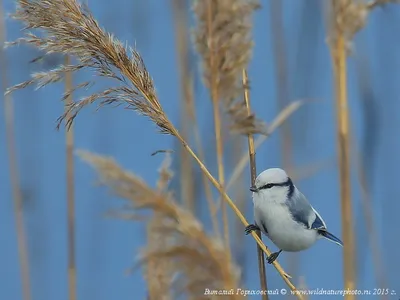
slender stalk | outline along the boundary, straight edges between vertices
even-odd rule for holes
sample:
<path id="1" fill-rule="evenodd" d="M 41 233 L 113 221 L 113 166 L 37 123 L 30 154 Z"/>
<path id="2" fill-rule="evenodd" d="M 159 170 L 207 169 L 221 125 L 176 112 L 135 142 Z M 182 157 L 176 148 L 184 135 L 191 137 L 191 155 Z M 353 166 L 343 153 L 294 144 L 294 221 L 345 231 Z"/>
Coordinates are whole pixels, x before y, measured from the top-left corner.
<path id="1" fill-rule="evenodd" d="M 270 24 L 272 41 L 271 41 L 275 65 L 275 75 L 277 79 L 277 101 L 280 112 L 288 105 L 288 85 L 287 62 L 286 50 L 284 38 L 284 30 L 282 16 L 282 2 L 279 0 L 272 0 L 270 3 Z M 291 151 L 292 147 L 290 124 L 286 122 L 281 125 L 280 131 L 281 133 L 281 143 L 283 162 L 284 169 L 290 169 L 292 166 L 292 155 Z"/>
<path id="2" fill-rule="evenodd" d="M 362 193 L 361 202 L 362 208 L 368 234 L 367 236 L 373 259 L 373 264 L 375 271 L 375 279 L 379 286 L 388 286 L 388 282 L 385 271 L 383 258 L 381 248 L 379 244 L 379 236 L 376 227 L 372 206 L 372 202 L 371 195 L 365 174 L 365 169 L 360 159 L 358 162 L 358 179 L 361 189 L 361 195 Z M 380 299 L 388 299 L 388 295 L 381 294 Z"/>
<path id="3" fill-rule="evenodd" d="M 216 235 L 220 235 L 220 228 L 217 217 L 217 212 L 218 208 L 213 198 L 210 183 L 206 175 L 202 171 L 202 176 L 204 189 L 206 198 L 210 212 L 211 219 L 214 231 Z M 202 161 L 205 161 L 205 157 L 199 129 L 197 119 L 194 113 L 194 104 L 192 108 L 193 112 L 192 117 L 194 128 L 193 127 L 196 147 L 198 150 L 199 156 Z"/>
<path id="4" fill-rule="evenodd" d="M 218 91 L 217 78 L 215 78 L 216 70 L 215 70 L 217 66 L 214 62 L 214 55 L 210 55 L 210 65 L 212 69 L 211 90 L 211 94 L 213 109 L 215 134 L 216 144 L 217 164 L 218 168 L 218 179 L 222 187 L 225 185 L 224 167 L 223 158 L 223 144 L 221 124 L 221 116 L 219 104 L 219 95 Z M 230 246 L 229 229 L 227 209 L 225 204 L 222 200 L 221 205 L 224 233 L 224 237 L 227 251 L 227 255 L 230 256 Z M 207 5 L 207 21 L 209 33 L 208 36 L 212 36 L 212 6 L 210 2 L 214 0 L 208 0 Z M 212 53 L 216 53 L 211 39 L 210 52 Z"/>
<path id="5" fill-rule="evenodd" d="M 340 182 L 340 188 L 342 215 L 342 233 L 344 245 L 343 249 L 344 289 L 355 290 L 354 245 L 354 235 L 352 217 L 351 190 L 350 179 L 350 145 L 349 122 L 349 115 L 347 95 L 347 66 L 346 39 L 343 31 L 336 21 L 339 15 L 345 8 L 347 0 L 332 0 L 334 12 L 334 42 L 331 47 L 331 54 L 333 62 L 335 83 L 336 99 L 337 133 Z M 355 299 L 355 295 L 346 295 L 345 299 Z"/>
<path id="6" fill-rule="evenodd" d="M 277 95 L 276 99 L 280 112 L 288 105 L 288 83 L 287 62 L 287 58 L 285 40 L 285 35 L 283 21 L 283 17 L 282 0 L 270 0 L 270 14 L 271 42 L 275 65 L 275 77 L 277 81 Z M 289 121 L 282 124 L 280 129 L 282 161 L 283 170 L 284 169 L 288 171 L 293 169 L 292 152 L 292 134 Z M 296 276 L 299 269 L 299 255 L 296 253 L 289 257 L 289 266 L 291 266 L 291 272 Z M 288 295 L 286 296 L 290 298 L 292 296 Z M 293 175 L 288 172 L 291 177 Z"/>
<path id="7" fill-rule="evenodd" d="M 372 192 L 370 186 L 367 174 L 368 169 L 373 170 L 372 159 L 375 154 L 371 150 L 376 143 L 376 134 L 379 129 L 376 123 L 377 113 L 374 109 L 374 104 L 373 85 L 371 81 L 371 74 L 368 59 L 362 59 L 362 54 L 361 57 L 357 62 L 357 71 L 359 79 L 359 88 L 365 112 L 364 113 L 365 125 L 364 130 L 369 134 L 363 143 L 362 156 L 354 140 L 354 134 L 352 134 L 353 155 L 357 163 L 358 179 L 361 190 L 361 203 L 367 231 L 367 238 L 371 251 L 373 257 L 374 273 L 378 286 L 388 286 L 388 282 L 385 270 L 385 265 L 379 240 L 379 236 L 373 212 Z M 361 48 L 367 48 L 364 41 L 357 45 Z M 381 295 L 380 299 L 388 299 L 388 295 Z M 364 164 L 368 161 L 368 165 Z"/>
<path id="8" fill-rule="evenodd" d="M 197 120 L 195 112 L 193 86 L 193 77 L 190 73 L 190 69 L 189 62 L 190 64 L 188 41 L 186 30 L 189 26 L 187 18 L 186 7 L 186 0 L 172 0 L 175 24 L 177 50 L 180 69 L 180 78 L 182 90 L 182 96 L 184 107 L 184 113 L 186 116 L 186 122 L 190 123 L 193 131 L 196 147 L 198 151 L 200 159 L 204 162 L 204 152 Z M 216 214 L 217 208 L 212 196 L 212 193 L 209 180 L 202 172 L 202 178 L 205 195 L 210 212 L 211 221 L 213 226 L 213 230 L 216 234 L 220 234 L 219 226 Z"/>
<path id="9" fill-rule="evenodd" d="M 24 223 L 22 196 L 19 177 L 15 137 L 14 120 L 14 106 L 10 95 L 6 95 L 4 101 L 4 116 L 6 132 L 6 141 L 9 158 L 9 174 L 12 187 L 15 220 L 17 236 L 18 253 L 22 285 L 22 296 L 24 300 L 28 300 L 32 299 L 29 265 L 29 259 L 27 241 Z M 5 91 L 9 85 L 7 78 L 7 60 L 3 48 L 6 36 L 5 30 L 6 26 L 4 18 L 3 7 L 3 2 L 0 0 L 0 40 L 1 48 L 0 53 L 1 75 L 2 78 L 1 83 L 3 91 Z"/>
<path id="10" fill-rule="evenodd" d="M 220 183 L 223 188 L 225 184 L 224 168 L 223 157 L 223 141 L 221 133 L 222 132 L 221 125 L 221 118 L 218 100 L 213 100 L 213 106 L 214 116 L 215 128 L 216 146 L 217 156 L 218 174 L 218 178 Z M 221 201 L 221 206 L 223 225 L 224 236 L 226 247 L 228 250 L 227 256 L 228 254 L 230 257 L 230 244 L 229 229 L 227 209 L 225 202 Z"/>
<path id="11" fill-rule="evenodd" d="M 188 58 L 189 52 L 186 32 L 187 24 L 185 8 L 185 0 L 172 0 L 172 8 L 174 15 L 174 20 L 176 36 L 177 57 L 179 64 L 179 68 L 181 87 L 181 107 L 183 108 L 181 111 L 181 133 L 186 140 L 189 135 L 191 129 L 188 110 L 189 110 L 188 99 L 192 94 L 190 90 L 189 78 Z M 194 212 L 195 203 L 194 186 L 193 187 L 194 182 L 190 155 L 181 146 L 180 157 L 181 158 L 180 167 L 181 195 L 181 201 L 185 204 L 186 208 L 192 212 Z"/>
<path id="12" fill-rule="evenodd" d="M 252 134 L 248 134 L 248 146 L 250 165 L 251 181 L 251 185 L 255 184 L 257 174 L 256 169 L 255 154 L 254 139 Z M 268 287 L 267 286 L 266 274 L 264 254 L 259 246 L 257 246 L 257 253 L 259 270 L 260 284 L 262 290 L 266 291 Z M 248 82 L 248 78 L 246 70 L 243 70 L 242 75 L 244 90 L 244 99 L 248 114 L 251 115 L 250 102 Z M 262 295 L 262 299 L 265 300 L 269 299 L 268 294 Z M 261 241 L 262 239 L 260 231 L 255 232 Z"/>
<path id="13" fill-rule="evenodd" d="M 74 140 L 73 129 L 72 126 L 66 133 L 66 166 L 67 174 L 66 172 L 67 180 L 67 214 L 68 224 L 67 228 L 68 232 L 68 280 L 69 300 L 76 300 L 77 298 L 76 286 L 75 243 L 75 201 L 74 196 L 75 192 L 74 179 L 74 165 L 73 156 Z M 66 72 L 65 77 L 65 88 L 66 92 L 71 91 L 73 86 L 72 79 L 72 72 Z M 65 99 L 65 107 L 72 103 L 72 97 L 71 95 Z M 65 65 L 70 65 L 70 60 L 67 55 L 65 58 Z"/>
<path id="14" fill-rule="evenodd" d="M 253 258 L 247 254 L 247 250 L 246 235 L 243 234 L 243 225 L 238 218 L 233 218 L 233 226 L 234 230 L 232 236 L 234 237 L 232 247 L 237 264 L 241 267 L 241 276 L 240 281 L 242 285 L 246 281 L 246 276 L 248 273 L 249 266 L 248 261 Z M 239 180 L 232 189 L 232 196 L 238 209 L 243 212 L 247 209 L 249 200 L 248 198 L 249 192 L 247 183 L 244 176 L 240 176 Z M 243 151 L 244 146 L 243 142 L 241 138 L 236 138 L 231 140 L 230 148 L 232 153 L 230 156 L 231 165 L 235 165 L 240 156 Z"/>

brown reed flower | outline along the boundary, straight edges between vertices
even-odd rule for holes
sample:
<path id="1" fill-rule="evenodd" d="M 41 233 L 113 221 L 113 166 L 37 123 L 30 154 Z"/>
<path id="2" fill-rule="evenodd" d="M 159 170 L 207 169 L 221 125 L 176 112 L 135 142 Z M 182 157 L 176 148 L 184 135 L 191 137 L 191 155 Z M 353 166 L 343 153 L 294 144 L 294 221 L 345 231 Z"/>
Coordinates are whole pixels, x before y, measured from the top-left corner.
<path id="1" fill-rule="evenodd" d="M 203 79 L 206 85 L 211 91 L 216 90 L 214 94 L 218 97 L 212 101 L 222 100 L 227 112 L 231 118 L 231 130 L 244 134 L 255 133 L 265 133 L 265 128 L 262 122 L 255 118 L 254 114 L 248 115 L 247 111 L 242 99 L 238 99 L 243 89 L 241 78 L 242 70 L 246 69 L 252 54 L 253 42 L 251 34 L 252 28 L 252 23 L 251 19 L 254 11 L 260 6 L 257 0 L 202 0 L 194 2 L 193 9 L 197 17 L 197 25 L 194 31 L 194 41 L 196 48 L 202 59 Z"/>
<path id="2" fill-rule="evenodd" d="M 153 120 L 157 125 L 162 133 L 175 134 L 175 130 L 164 113 L 158 100 L 152 80 L 139 53 L 135 50 L 126 46 L 112 35 L 104 31 L 86 8 L 75 0 L 19 0 L 16 12 L 12 17 L 27 24 L 23 31 L 25 36 L 12 43 L 8 43 L 8 46 L 22 43 L 33 45 L 48 54 L 55 53 L 61 53 L 70 55 L 79 61 L 76 65 L 63 65 L 56 69 L 45 72 L 36 73 L 32 75 L 32 79 L 9 88 L 6 93 L 23 88 L 36 82 L 38 88 L 63 80 L 63 75 L 66 71 L 75 72 L 83 68 L 92 70 L 99 76 L 113 79 L 118 85 L 86 97 L 77 103 L 73 103 L 59 120 L 59 125 L 64 119 L 69 127 L 79 111 L 88 104 L 99 101 L 100 105 L 111 104 L 125 104 L 127 108 L 133 109 Z M 78 84 L 74 89 L 87 88 L 92 82 Z M 44 31 L 44 35 L 38 35 L 33 33 L 34 28 Z M 64 98 L 68 97 L 71 91 L 65 94 Z"/>
<path id="3" fill-rule="evenodd" d="M 148 245 L 141 253 L 140 260 L 145 266 L 146 274 L 160 279 L 164 288 L 169 288 L 162 293 L 170 292 L 175 294 L 174 300 L 178 294 L 183 293 L 197 299 L 242 299 L 241 295 L 232 295 L 225 297 L 215 295 L 206 297 L 204 293 L 206 289 L 215 290 L 229 290 L 238 288 L 240 270 L 232 261 L 227 260 L 226 250 L 222 242 L 218 239 L 206 234 L 201 223 L 188 211 L 181 208 L 176 202 L 172 193 L 167 191 L 167 186 L 172 174 L 169 168 L 170 160 L 166 161 L 160 169 L 160 178 L 156 188 L 151 188 L 139 177 L 124 170 L 112 159 L 82 151 L 78 151 L 79 156 L 97 170 L 100 177 L 100 182 L 112 190 L 116 195 L 129 201 L 133 213 L 146 209 L 151 210 L 154 214 L 149 227 L 149 237 L 150 241 Z"/>

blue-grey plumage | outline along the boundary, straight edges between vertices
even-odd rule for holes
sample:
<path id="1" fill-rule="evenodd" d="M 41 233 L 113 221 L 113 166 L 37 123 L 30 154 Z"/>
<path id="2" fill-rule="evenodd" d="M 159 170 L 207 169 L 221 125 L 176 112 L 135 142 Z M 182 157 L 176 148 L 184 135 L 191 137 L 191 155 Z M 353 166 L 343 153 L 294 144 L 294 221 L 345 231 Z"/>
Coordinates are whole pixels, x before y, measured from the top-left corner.
<path id="1" fill-rule="evenodd" d="M 295 186 L 284 170 L 277 168 L 271 168 L 262 172 L 257 178 L 254 186 L 249 189 L 253 192 L 254 214 L 255 224 L 247 227 L 246 232 L 247 234 L 253 230 L 259 229 L 281 250 L 273 254 L 268 260 L 269 263 L 276 259 L 281 251 L 295 252 L 307 249 L 313 245 L 319 238 L 323 237 L 343 247 L 343 243 L 336 237 L 327 231 L 327 227 L 322 218 L 305 197 Z"/>

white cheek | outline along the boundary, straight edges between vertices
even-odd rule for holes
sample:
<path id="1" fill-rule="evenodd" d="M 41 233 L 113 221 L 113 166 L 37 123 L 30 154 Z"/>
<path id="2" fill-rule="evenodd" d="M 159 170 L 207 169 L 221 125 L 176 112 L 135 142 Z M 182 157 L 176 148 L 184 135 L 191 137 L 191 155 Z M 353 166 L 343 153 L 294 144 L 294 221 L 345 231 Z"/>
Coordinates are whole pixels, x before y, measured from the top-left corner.
<path id="1" fill-rule="evenodd" d="M 277 187 L 262 191 L 263 198 L 266 199 L 269 203 L 282 204 L 286 201 L 287 197 L 287 193 L 285 189 L 283 188 L 275 188 Z"/>

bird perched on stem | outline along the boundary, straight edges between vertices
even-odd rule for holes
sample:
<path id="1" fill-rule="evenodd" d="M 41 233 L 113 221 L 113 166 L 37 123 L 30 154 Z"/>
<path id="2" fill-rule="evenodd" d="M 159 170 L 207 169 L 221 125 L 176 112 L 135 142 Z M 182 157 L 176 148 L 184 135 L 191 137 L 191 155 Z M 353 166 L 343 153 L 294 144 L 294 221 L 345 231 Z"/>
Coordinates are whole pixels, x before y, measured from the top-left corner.
<path id="1" fill-rule="evenodd" d="M 259 174 L 254 185 L 249 189 L 253 192 L 254 216 L 255 224 L 248 225 L 245 230 L 245 234 L 249 234 L 254 230 L 260 230 L 281 250 L 271 254 L 267 259 L 270 264 L 277 258 L 282 251 L 295 252 L 307 249 L 313 245 L 319 238 L 323 237 L 341 246 L 344 246 L 341 240 L 327 231 L 327 227 L 321 216 L 318 213 L 311 205 L 303 194 L 295 186 L 284 170 L 277 168 L 270 168 Z"/>

